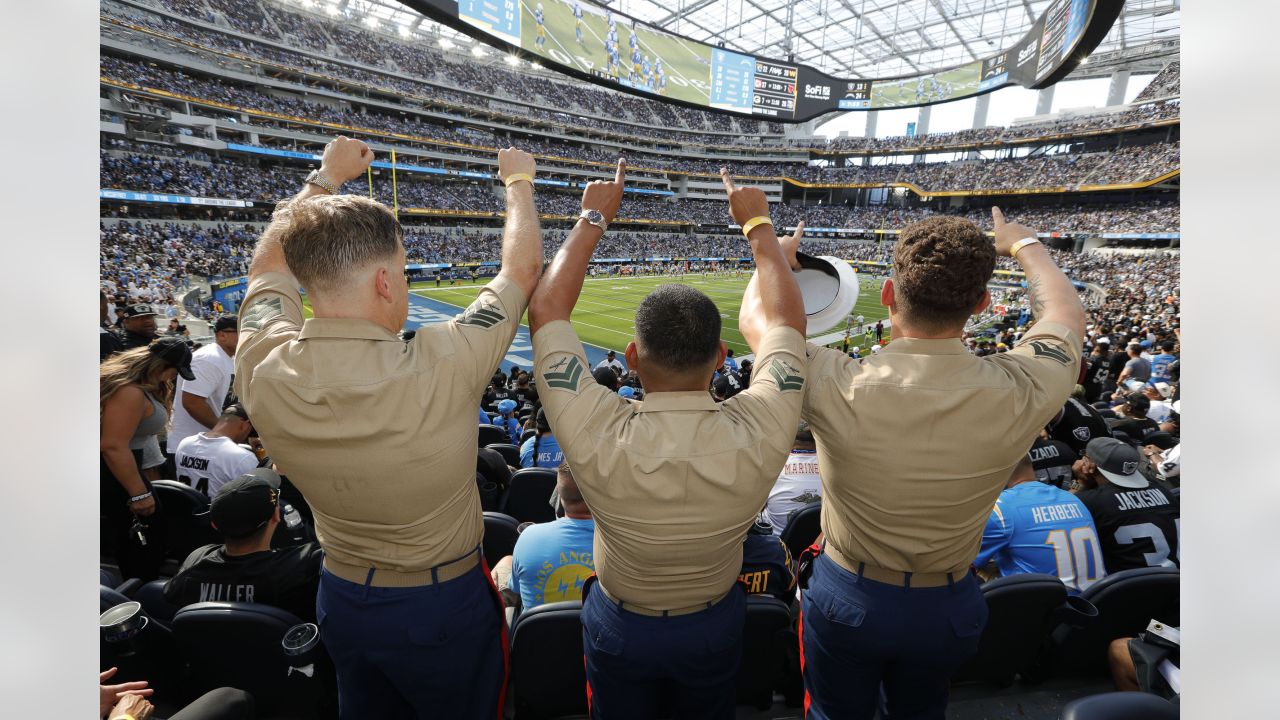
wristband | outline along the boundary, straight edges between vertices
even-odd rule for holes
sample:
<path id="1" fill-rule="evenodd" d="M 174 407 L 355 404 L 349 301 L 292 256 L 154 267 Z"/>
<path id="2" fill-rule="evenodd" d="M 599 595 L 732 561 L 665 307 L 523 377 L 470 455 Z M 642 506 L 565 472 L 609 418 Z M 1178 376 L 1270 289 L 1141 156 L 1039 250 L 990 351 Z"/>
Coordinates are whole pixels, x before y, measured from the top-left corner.
<path id="1" fill-rule="evenodd" d="M 749 237 L 749 233 L 758 226 L 766 224 L 772 226 L 773 226 L 772 220 L 767 216 L 757 216 L 744 223 L 742 227 L 742 231 L 744 235 Z"/>
<path id="2" fill-rule="evenodd" d="M 131 503 L 139 502 L 148 498 L 152 497 L 153 494 L 152 491 L 147 491 L 142 494 L 131 497 L 129 501 Z"/>
<path id="3" fill-rule="evenodd" d="M 527 173 L 513 173 L 504 178 L 503 181 L 504 185 L 509 186 L 516 182 L 523 181 L 527 181 L 533 186 L 533 176 Z"/>
<path id="4" fill-rule="evenodd" d="M 110 720 L 137 720 L 131 714 L 127 713 L 121 713 L 111 717 Z"/>
<path id="5" fill-rule="evenodd" d="M 1018 241 L 1013 244 L 1010 249 L 1010 256 L 1015 259 L 1019 251 L 1025 247 L 1032 244 L 1039 244 L 1040 242 L 1037 238 L 1029 237 Z"/>

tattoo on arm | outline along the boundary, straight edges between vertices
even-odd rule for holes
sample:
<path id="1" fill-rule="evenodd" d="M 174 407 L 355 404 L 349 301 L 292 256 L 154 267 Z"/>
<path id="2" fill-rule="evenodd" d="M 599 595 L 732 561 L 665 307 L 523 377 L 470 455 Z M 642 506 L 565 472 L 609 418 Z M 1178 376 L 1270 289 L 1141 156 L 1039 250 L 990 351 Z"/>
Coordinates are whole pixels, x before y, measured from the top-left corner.
<path id="1" fill-rule="evenodd" d="M 1041 284 L 1041 279 L 1039 275 L 1034 275 L 1027 278 L 1027 293 L 1033 316 L 1039 319 L 1042 314 L 1044 307 L 1044 302 L 1040 296 Z"/>

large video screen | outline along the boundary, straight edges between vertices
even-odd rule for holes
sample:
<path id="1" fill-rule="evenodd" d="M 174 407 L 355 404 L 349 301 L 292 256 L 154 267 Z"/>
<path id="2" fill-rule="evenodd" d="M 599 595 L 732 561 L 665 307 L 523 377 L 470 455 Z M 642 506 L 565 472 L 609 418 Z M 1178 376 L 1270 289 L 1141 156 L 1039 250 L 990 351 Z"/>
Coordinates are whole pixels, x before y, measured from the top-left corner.
<path id="1" fill-rule="evenodd" d="M 431 17 L 489 42 L 516 48 L 546 64 L 598 83 L 700 107 L 784 121 L 802 121 L 836 110 L 869 110 L 934 104 L 971 96 L 1009 85 L 1036 87 L 1054 83 L 1101 41 L 1120 11 L 1124 0 L 1054 0 L 1023 39 L 1006 51 L 955 67 L 909 77 L 848 79 L 835 78 L 810 67 L 736 52 L 675 35 L 587 0 L 401 0 Z"/>

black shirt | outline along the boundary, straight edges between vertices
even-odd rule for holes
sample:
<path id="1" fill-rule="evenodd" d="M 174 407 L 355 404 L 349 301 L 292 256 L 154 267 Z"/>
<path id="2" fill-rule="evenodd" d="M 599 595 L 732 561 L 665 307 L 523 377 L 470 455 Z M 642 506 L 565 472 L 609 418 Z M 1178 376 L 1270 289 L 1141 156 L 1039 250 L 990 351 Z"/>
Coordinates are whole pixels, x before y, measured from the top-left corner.
<path id="1" fill-rule="evenodd" d="M 719 377 L 714 380 L 714 387 L 718 395 L 727 399 L 742 391 L 744 387 L 740 374 L 732 370 L 722 369 Z"/>
<path id="2" fill-rule="evenodd" d="M 1104 355 L 1089 356 L 1090 365 L 1085 374 L 1084 386 L 1086 399 L 1093 401 L 1099 400 L 1104 388 L 1114 384 L 1110 371 L 1108 360 Z"/>
<path id="3" fill-rule="evenodd" d="M 117 353 L 124 349 L 122 340 L 116 333 L 109 330 L 104 331 L 100 331 L 100 362 Z"/>
<path id="4" fill-rule="evenodd" d="M 1107 422 L 1095 409 L 1073 397 L 1068 399 L 1063 408 L 1061 419 L 1049 429 L 1051 439 L 1066 443 L 1078 455 L 1083 455 L 1086 446 L 1091 439 L 1099 437 L 1111 437 Z"/>
<path id="5" fill-rule="evenodd" d="M 764 594 L 771 595 L 789 605 L 795 600 L 796 577 L 794 563 L 786 546 L 778 536 L 772 534 L 772 525 L 758 521 L 749 531 L 744 541 L 743 552 L 743 564 L 739 579 L 748 594 Z"/>
<path id="6" fill-rule="evenodd" d="M 1148 483 L 1147 488 L 1131 489 L 1108 483 L 1097 488 L 1081 490 L 1075 496 L 1090 510 L 1099 536 L 1105 566 L 1108 573 L 1150 566 L 1176 566 L 1180 563 L 1179 552 L 1179 527 L 1180 507 L 1178 498 L 1160 483 Z"/>
<path id="7" fill-rule="evenodd" d="M 122 345 L 121 350 L 128 350 L 136 348 L 150 346 L 148 345 L 159 336 L 148 336 L 136 333 L 126 330 L 121 330 L 117 332 Z"/>
<path id="8" fill-rule="evenodd" d="M 1037 439 L 1028 454 L 1033 466 L 1037 480 L 1065 490 L 1072 480 L 1072 464 L 1080 458 L 1070 445 L 1058 440 Z"/>
<path id="9" fill-rule="evenodd" d="M 1146 416 L 1137 418 L 1124 418 L 1108 423 L 1112 432 L 1124 432 L 1132 441 L 1140 441 L 1148 434 L 1159 431 L 1159 424 Z"/>
<path id="10" fill-rule="evenodd" d="M 205 601 L 248 602 L 269 605 L 285 610 L 308 622 L 316 622 L 315 606 L 323 552 L 317 543 L 308 543 L 297 547 L 258 552 L 236 557 L 227 555 L 223 544 L 207 545 L 196 549 L 186 559 L 176 575 L 167 582 L 163 590 L 164 598 L 174 605 L 183 606 Z"/>

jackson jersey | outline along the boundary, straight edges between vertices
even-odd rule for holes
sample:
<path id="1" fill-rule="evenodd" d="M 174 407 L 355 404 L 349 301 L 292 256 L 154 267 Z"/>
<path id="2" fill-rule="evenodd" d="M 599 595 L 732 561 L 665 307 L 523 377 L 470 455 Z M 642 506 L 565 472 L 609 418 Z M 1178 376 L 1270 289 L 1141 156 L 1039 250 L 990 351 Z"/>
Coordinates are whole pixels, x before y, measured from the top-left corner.
<path id="1" fill-rule="evenodd" d="M 1146 488 L 1132 489 L 1109 484 L 1093 489 L 1082 490 L 1076 494 L 1091 513 L 1097 528 L 1107 566 L 1112 572 L 1151 566 L 1177 567 L 1180 563 L 1179 549 L 1180 539 L 1180 506 L 1178 498 L 1160 484 L 1150 482 Z"/>
<path id="2" fill-rule="evenodd" d="M 175 455 L 176 473 L 179 481 L 198 490 L 210 498 L 215 497 L 222 485 L 256 468 L 259 461 L 254 453 L 240 446 L 227 437 L 209 437 L 203 432 L 187 437 L 178 445 Z"/>
<path id="3" fill-rule="evenodd" d="M 989 516 L 975 564 L 980 568 L 994 559 L 1002 576 L 1024 573 L 1042 573 L 1059 577 L 1072 595 L 1081 592 L 1106 574 L 1101 543 L 1089 511 L 1083 503 L 1070 493 L 1040 482 L 1023 482 L 1002 492 Z"/>

